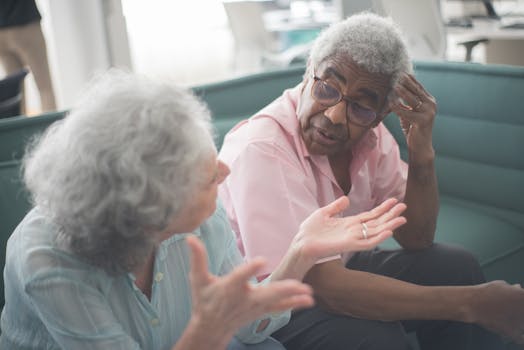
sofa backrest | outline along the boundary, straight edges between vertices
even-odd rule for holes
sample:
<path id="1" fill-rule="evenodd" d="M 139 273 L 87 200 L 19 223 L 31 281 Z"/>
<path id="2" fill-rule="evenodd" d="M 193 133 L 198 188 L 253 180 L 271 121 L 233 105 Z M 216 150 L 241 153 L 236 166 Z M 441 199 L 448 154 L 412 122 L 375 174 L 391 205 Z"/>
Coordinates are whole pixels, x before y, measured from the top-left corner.
<path id="1" fill-rule="evenodd" d="M 28 141 L 37 135 L 41 133 L 51 124 L 55 121 L 63 118 L 66 112 L 64 111 L 59 111 L 57 112 L 52 112 L 32 117 L 20 116 L 0 119 L 0 162 L 9 161 L 17 159 L 21 159 Z"/>
<path id="2" fill-rule="evenodd" d="M 216 133 L 216 142 L 218 149 L 222 145 L 223 137 L 238 121 L 248 118 L 258 111 L 281 94 L 285 89 L 293 87 L 301 81 L 304 74 L 304 67 L 299 67 L 290 68 L 260 73 L 210 84 L 197 86 L 193 88 L 196 95 L 206 102 L 213 115 L 213 122 Z"/>
<path id="3" fill-rule="evenodd" d="M 524 229 L 524 198 L 522 194 L 524 187 L 524 157 L 520 152 L 524 147 L 524 67 L 443 62 L 416 62 L 415 67 L 416 77 L 437 100 L 438 110 L 433 133 L 433 141 L 436 153 L 436 164 L 440 193 L 499 210 L 501 216 Z M 387 116 L 385 123 L 395 136 L 405 157 L 406 143 L 395 116 Z"/>

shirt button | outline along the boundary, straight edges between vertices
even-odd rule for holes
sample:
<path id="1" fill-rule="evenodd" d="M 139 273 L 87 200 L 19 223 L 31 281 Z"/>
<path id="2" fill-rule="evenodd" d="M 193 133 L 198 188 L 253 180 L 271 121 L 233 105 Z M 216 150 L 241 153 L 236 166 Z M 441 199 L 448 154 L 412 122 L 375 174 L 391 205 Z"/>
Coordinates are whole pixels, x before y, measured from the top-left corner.
<path id="1" fill-rule="evenodd" d="M 159 325 L 160 321 L 158 318 L 152 318 L 150 322 L 152 326 L 156 326 Z"/>
<path id="2" fill-rule="evenodd" d="M 155 280 L 156 282 L 160 282 L 163 279 L 164 275 L 162 272 L 158 272 L 155 276 Z"/>

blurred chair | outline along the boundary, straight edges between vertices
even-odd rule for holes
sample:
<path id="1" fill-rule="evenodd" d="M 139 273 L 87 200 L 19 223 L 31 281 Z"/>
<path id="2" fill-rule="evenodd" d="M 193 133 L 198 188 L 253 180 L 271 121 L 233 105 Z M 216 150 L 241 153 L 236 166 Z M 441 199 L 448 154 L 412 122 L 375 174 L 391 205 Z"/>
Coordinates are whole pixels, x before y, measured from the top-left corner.
<path id="1" fill-rule="evenodd" d="M 394 21 L 398 23 L 406 37 L 408 49 L 412 58 L 418 60 L 444 60 L 446 52 L 446 41 L 447 41 L 445 28 L 441 14 L 438 0 L 381 0 L 384 13 L 392 17 Z"/>
<path id="2" fill-rule="evenodd" d="M 3 118 L 20 115 L 21 114 L 21 110 L 23 98 L 23 85 L 25 77 L 28 73 L 28 69 L 23 69 L 10 75 L 9 75 L 0 81 L 0 118 Z"/>
<path id="3" fill-rule="evenodd" d="M 257 1 L 223 1 L 223 5 L 228 19 L 229 24 L 235 43 L 235 68 L 240 70 L 245 69 L 267 67 L 284 67 L 296 62 L 305 62 L 309 49 L 310 45 L 306 43 L 299 45 L 292 46 L 286 49 L 282 50 L 278 36 L 268 31 L 265 25 L 263 15 L 265 11 L 263 2 Z"/>
<path id="4" fill-rule="evenodd" d="M 390 16 L 401 28 L 406 38 L 409 53 L 414 60 L 446 60 L 447 38 L 446 29 L 442 15 L 439 0 L 374 0 L 373 2 L 379 3 L 385 15 Z M 465 61 L 470 61 L 473 48 L 480 43 L 487 42 L 486 38 L 479 38 L 477 39 L 458 43 L 458 45 L 463 45 L 466 50 Z"/>

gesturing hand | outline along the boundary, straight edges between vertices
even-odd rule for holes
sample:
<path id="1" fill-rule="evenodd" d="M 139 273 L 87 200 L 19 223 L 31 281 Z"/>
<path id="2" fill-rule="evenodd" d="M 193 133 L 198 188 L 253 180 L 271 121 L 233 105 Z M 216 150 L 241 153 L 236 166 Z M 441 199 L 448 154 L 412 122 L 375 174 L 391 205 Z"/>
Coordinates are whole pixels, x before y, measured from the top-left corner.
<path id="1" fill-rule="evenodd" d="M 251 284 L 250 279 L 264 265 L 264 261 L 258 257 L 250 262 L 239 266 L 225 276 L 214 276 L 208 270 L 206 250 L 198 238 L 189 236 L 186 241 L 191 250 L 191 263 L 190 280 L 192 292 L 192 320 L 212 334 L 223 334 L 230 338 L 238 329 L 248 323 L 260 318 L 269 313 L 281 312 L 291 308 L 307 307 L 313 305 L 312 291 L 310 287 L 298 281 L 292 280 L 275 281 L 263 286 L 255 286 Z"/>
<path id="2" fill-rule="evenodd" d="M 324 207 L 318 209 L 301 224 L 299 232 L 295 237 L 292 244 L 296 245 L 306 257 L 316 260 L 343 252 L 350 251 L 358 251 L 371 249 L 392 235 L 393 230 L 405 223 L 406 219 L 399 215 L 406 209 L 405 205 L 392 198 L 385 201 L 370 211 L 353 216 L 339 218 L 334 216 L 348 207 L 349 199 L 344 196 Z"/>

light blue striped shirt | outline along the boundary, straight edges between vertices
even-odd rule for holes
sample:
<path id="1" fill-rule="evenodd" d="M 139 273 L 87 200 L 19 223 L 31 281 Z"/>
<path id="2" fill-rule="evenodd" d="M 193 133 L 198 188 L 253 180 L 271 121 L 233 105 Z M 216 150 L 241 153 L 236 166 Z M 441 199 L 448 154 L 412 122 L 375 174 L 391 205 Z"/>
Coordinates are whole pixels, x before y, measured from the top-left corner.
<path id="1" fill-rule="evenodd" d="M 18 226 L 8 241 L 4 274 L 6 302 L 1 317 L 0 349 L 169 349 L 180 337 L 190 318 L 191 310 L 191 296 L 188 274 L 190 266 L 189 251 L 184 239 L 185 234 L 176 235 L 160 244 L 155 260 L 151 301 L 136 287 L 132 274 L 111 276 L 101 269 L 94 267 L 55 247 L 53 241 L 56 229 L 37 209 L 33 209 Z M 215 214 L 194 232 L 205 244 L 208 254 L 210 272 L 216 275 L 226 274 L 243 261 L 237 248 L 235 238 L 223 209 L 219 206 Z M 270 324 L 263 332 L 255 333 L 258 321 L 237 332 L 237 338 L 247 343 L 260 342 L 289 321 L 289 312 L 278 315 L 272 315 Z"/>

